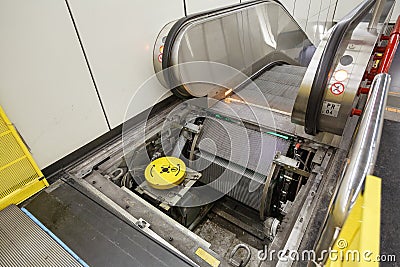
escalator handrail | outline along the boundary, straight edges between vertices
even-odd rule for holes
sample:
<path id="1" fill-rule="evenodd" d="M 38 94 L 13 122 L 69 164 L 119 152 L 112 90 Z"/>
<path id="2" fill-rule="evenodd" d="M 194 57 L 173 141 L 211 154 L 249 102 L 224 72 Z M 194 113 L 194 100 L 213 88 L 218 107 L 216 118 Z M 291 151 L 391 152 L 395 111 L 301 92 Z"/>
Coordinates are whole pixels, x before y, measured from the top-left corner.
<path id="1" fill-rule="evenodd" d="M 164 45 L 162 64 L 162 69 L 166 70 L 170 67 L 172 67 L 172 52 L 175 41 L 183 27 L 190 21 L 199 18 L 209 15 L 214 14 L 220 14 L 244 8 L 263 3 L 272 2 L 276 2 L 289 14 L 293 21 L 304 34 L 306 36 L 306 34 L 297 22 L 288 11 L 284 5 L 280 1 L 276 0 L 254 0 L 246 2 L 228 6 L 198 13 L 191 15 L 186 16 L 182 18 L 175 22 L 168 34 L 166 39 Z M 178 84 L 174 81 L 170 80 L 174 78 L 169 71 L 164 71 L 164 77 L 168 84 Z"/>
<path id="2" fill-rule="evenodd" d="M 318 131 L 318 124 L 319 114 L 322 107 L 322 102 L 324 94 L 332 68 L 333 68 L 334 59 L 345 36 L 349 29 L 358 25 L 365 16 L 372 8 L 375 5 L 376 1 L 372 0 L 365 0 L 349 13 L 339 22 L 334 26 L 326 44 L 318 65 L 311 88 L 308 100 L 305 117 L 305 132 L 308 134 L 315 135 Z"/>

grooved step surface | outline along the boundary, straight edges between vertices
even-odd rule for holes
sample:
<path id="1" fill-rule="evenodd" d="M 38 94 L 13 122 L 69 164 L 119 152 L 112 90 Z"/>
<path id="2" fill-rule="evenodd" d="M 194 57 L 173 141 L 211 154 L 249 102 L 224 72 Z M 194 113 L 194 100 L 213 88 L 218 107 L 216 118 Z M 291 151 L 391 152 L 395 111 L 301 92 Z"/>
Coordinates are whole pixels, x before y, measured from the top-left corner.
<path id="1" fill-rule="evenodd" d="M 77 261 L 52 238 L 15 205 L 11 205 L 0 212 L 0 266 L 8 266 L 12 267 L 19 266 L 66 266 L 64 267 L 83 266 Z"/>
<path id="2" fill-rule="evenodd" d="M 288 113 L 291 113 L 297 94 L 306 71 L 306 67 L 287 65 L 280 66 L 277 66 L 265 72 L 256 79 L 255 78 L 254 83 L 250 84 L 237 92 L 237 98 L 241 99 L 249 103 L 274 109 Z"/>

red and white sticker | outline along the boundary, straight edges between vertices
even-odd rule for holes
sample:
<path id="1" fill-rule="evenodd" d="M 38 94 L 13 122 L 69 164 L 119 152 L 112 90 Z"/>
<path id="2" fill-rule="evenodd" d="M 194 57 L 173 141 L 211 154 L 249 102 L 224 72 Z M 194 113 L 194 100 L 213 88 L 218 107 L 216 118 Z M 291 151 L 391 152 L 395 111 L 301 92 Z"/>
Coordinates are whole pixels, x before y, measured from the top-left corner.
<path id="1" fill-rule="evenodd" d="M 158 59 L 159 62 L 161 63 L 162 62 L 163 54 L 161 54 L 163 53 L 159 54 Z"/>
<path id="2" fill-rule="evenodd" d="M 343 83 L 339 82 L 336 82 L 332 84 L 330 88 L 331 93 L 335 95 L 340 95 L 345 91 L 345 87 Z"/>

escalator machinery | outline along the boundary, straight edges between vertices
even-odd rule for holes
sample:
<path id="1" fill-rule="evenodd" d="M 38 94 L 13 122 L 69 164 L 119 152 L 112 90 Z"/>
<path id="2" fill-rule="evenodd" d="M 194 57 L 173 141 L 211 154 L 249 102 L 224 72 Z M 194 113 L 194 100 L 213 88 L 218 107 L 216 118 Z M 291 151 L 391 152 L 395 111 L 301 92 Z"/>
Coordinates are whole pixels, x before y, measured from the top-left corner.
<path id="1" fill-rule="evenodd" d="M 305 97 L 314 89 L 312 81 L 319 62 L 332 38 L 332 28 L 316 47 L 283 6 L 274 1 L 250 1 L 238 5 L 189 16 L 168 24 L 161 30 L 154 47 L 154 67 L 157 80 L 177 97 L 171 105 L 139 125 L 124 128 L 123 141 L 108 152 L 103 151 L 94 157 L 97 161 L 94 172 L 82 172 L 82 165 L 75 166 L 69 173 L 84 179 L 114 202 L 147 207 L 146 211 L 129 209 L 130 214 L 145 221 L 162 239 L 167 240 L 193 261 L 201 265 L 211 258 L 197 253 L 195 243 L 208 244 L 206 251 L 222 265 L 259 266 L 260 262 L 256 252 L 267 246 L 274 249 L 299 248 L 304 232 L 298 233 L 298 229 L 306 227 L 318 200 L 331 193 L 322 190 L 328 183 L 337 182 L 340 178 L 330 179 L 333 172 L 342 170 L 358 121 L 348 111 L 363 104 L 362 97 L 355 92 L 359 86 L 366 86 L 369 82 L 363 79 L 365 71 L 374 66 L 373 50 L 387 24 L 379 24 L 376 32 L 365 37 L 368 23 L 361 19 L 343 35 L 342 48 L 336 50 L 330 73 L 336 73 L 345 65 L 348 90 L 343 95 L 342 109 L 324 123 L 325 114 L 318 116 L 320 128 L 313 134 L 303 126 L 308 119 L 306 110 L 313 102 Z M 335 82 L 335 75 L 328 77 L 323 102 L 333 101 L 329 89 Z M 173 241 L 173 235 L 187 238 L 194 247 Z M 371 7 L 369 0 L 358 8 Z M 344 62 L 346 57 L 351 56 L 352 62 Z"/>

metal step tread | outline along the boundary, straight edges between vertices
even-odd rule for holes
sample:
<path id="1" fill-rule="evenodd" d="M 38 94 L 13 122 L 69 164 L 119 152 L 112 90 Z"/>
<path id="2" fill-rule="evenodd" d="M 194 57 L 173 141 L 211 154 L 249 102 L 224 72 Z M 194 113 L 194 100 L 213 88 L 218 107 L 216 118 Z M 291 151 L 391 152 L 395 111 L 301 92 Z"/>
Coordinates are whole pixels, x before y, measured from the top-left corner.
<path id="1" fill-rule="evenodd" d="M 256 79 L 255 79 L 253 84 L 250 84 L 239 91 L 236 97 L 240 98 L 246 102 L 282 111 L 287 113 L 291 113 L 296 97 L 305 73 L 306 68 L 304 67 L 289 65 L 284 65 L 280 66 L 277 66 L 268 71 L 265 72 Z"/>
<path id="2" fill-rule="evenodd" d="M 78 261 L 40 227 L 15 205 L 12 205 L 0 211 L 0 266 L 64 266 L 69 267 L 78 266 L 82 266 Z"/>

